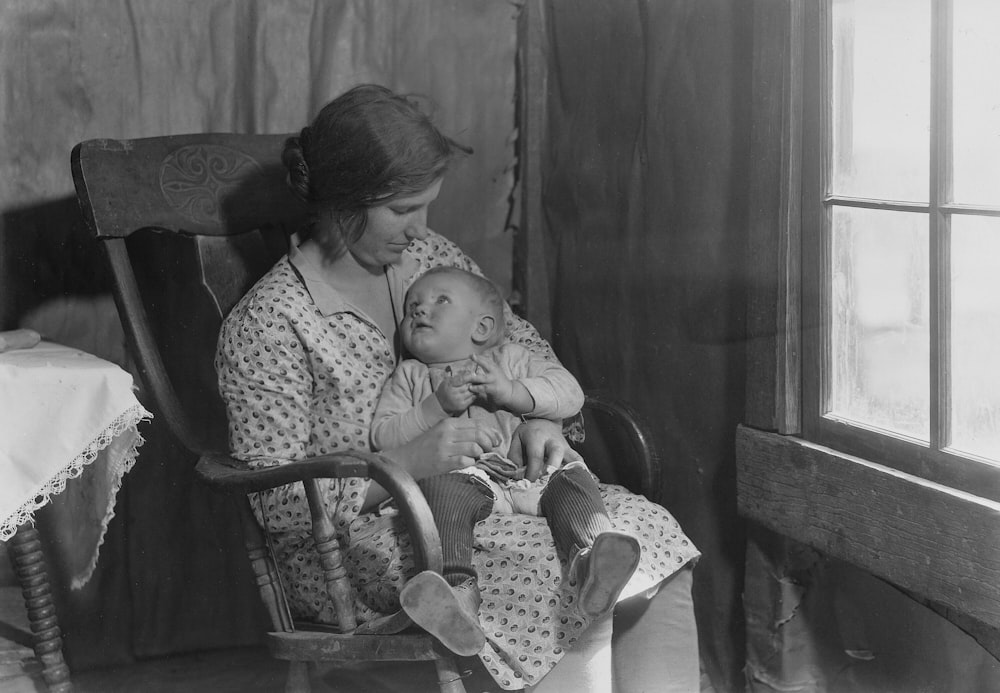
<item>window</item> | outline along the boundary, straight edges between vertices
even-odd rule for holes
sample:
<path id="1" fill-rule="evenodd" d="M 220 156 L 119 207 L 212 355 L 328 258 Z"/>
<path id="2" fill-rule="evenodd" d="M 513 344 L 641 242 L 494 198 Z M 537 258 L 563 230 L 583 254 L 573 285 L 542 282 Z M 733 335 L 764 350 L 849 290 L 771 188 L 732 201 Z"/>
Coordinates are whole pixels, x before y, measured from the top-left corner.
<path id="1" fill-rule="evenodd" d="M 1000 501 L 1000 78 L 1000 44 L 994 38 L 1000 23 L 1000 3 L 995 0 L 828 0 L 810 5 L 804 44 L 804 82 L 802 208 L 803 290 L 802 427 L 808 439 L 953 487 Z"/>

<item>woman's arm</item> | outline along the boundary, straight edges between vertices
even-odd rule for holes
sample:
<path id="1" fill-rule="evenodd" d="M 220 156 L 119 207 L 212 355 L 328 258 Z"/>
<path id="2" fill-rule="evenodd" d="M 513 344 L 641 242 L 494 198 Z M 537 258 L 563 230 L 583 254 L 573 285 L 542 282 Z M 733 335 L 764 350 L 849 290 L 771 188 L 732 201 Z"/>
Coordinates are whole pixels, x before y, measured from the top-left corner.
<path id="1" fill-rule="evenodd" d="M 288 342 L 293 333 L 284 325 L 279 325 L 273 320 L 263 320 L 252 310 L 235 312 L 224 322 L 218 345 L 215 362 L 220 394 L 226 407 L 229 427 L 230 452 L 235 457 L 253 466 L 271 466 L 304 459 L 310 431 L 308 426 L 311 388 L 311 371 L 301 348 L 295 348 Z"/>
<path id="2" fill-rule="evenodd" d="M 312 372 L 305 349 L 297 338 L 290 319 L 285 316 L 257 310 L 257 301 L 252 297 L 235 309 L 223 324 L 215 361 L 220 391 L 227 409 L 231 455 L 253 466 L 274 466 L 306 458 L 311 430 Z M 306 503 L 303 487 L 296 483 L 256 494 L 254 509 L 260 521 L 273 531 L 302 530 L 305 526 L 303 512 Z M 337 524 L 342 527 L 357 516 L 368 483 L 366 479 L 322 480 L 318 483 Z"/>
<path id="3" fill-rule="evenodd" d="M 482 422 L 474 419 L 449 417 L 437 423 L 424 433 L 405 444 L 395 448 L 381 451 L 381 454 L 403 465 L 414 478 L 419 479 L 448 472 L 468 466 L 477 458 L 496 447 L 495 434 Z M 364 509 L 372 508 L 389 497 L 383 488 L 372 482 L 364 502 Z"/>

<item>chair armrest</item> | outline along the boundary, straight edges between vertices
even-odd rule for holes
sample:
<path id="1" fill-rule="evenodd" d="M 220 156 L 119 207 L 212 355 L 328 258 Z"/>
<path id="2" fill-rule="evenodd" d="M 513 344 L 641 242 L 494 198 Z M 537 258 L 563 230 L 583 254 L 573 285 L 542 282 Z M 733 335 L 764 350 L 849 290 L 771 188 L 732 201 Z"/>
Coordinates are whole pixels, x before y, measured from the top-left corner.
<path id="1" fill-rule="evenodd" d="M 269 467 L 250 469 L 243 463 L 227 455 L 209 452 L 200 458 L 195 473 L 209 485 L 222 491 L 247 493 L 266 490 L 284 485 L 311 479 L 360 477 L 370 478 L 381 485 L 394 500 L 406 523 L 414 550 L 414 560 L 418 570 L 426 569 L 440 572 L 443 566 L 439 535 L 431 511 L 414 479 L 402 465 L 382 455 L 363 451 L 345 451 Z"/>
<path id="2" fill-rule="evenodd" d="M 629 489 L 655 501 L 660 493 L 661 471 L 659 455 L 648 425 L 638 412 L 624 401 L 601 390 L 587 390 L 585 394 L 584 414 L 597 414 L 601 423 L 605 424 L 613 436 L 612 441 L 617 444 L 613 457 L 613 464 L 626 467 L 624 475 L 633 480 L 636 487 Z M 601 468 L 593 470 L 601 478 Z M 588 436 L 595 432 L 588 430 Z M 625 446 L 620 451 L 617 446 Z"/>

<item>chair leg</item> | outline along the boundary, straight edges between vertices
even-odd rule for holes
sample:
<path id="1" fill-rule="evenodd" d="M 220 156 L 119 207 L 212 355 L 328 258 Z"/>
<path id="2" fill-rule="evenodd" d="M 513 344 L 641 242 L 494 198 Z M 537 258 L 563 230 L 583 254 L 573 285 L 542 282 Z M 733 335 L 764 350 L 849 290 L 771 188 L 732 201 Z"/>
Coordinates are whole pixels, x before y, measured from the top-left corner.
<path id="1" fill-rule="evenodd" d="M 260 595 L 270 618 L 274 631 L 291 632 L 294 628 L 285 597 L 279 582 L 276 569 L 268 548 L 263 530 L 257 524 L 248 501 L 244 498 L 239 506 L 240 521 L 245 547 Z"/>
<path id="2" fill-rule="evenodd" d="M 310 672 L 309 663 L 304 661 L 289 661 L 289 672 L 285 687 L 285 693 L 311 693 Z"/>
<path id="3" fill-rule="evenodd" d="M 461 673 L 458 668 L 455 658 L 447 655 L 443 655 L 435 660 L 435 664 L 438 678 L 440 693 L 466 693 Z"/>

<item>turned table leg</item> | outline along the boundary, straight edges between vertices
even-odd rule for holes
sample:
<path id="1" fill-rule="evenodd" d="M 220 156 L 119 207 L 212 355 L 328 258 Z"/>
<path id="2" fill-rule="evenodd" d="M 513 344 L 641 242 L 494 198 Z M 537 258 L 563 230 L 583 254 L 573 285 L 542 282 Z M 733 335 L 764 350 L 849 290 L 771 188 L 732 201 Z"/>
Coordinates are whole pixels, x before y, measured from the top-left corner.
<path id="1" fill-rule="evenodd" d="M 37 530 L 27 524 L 21 526 L 7 544 L 9 554 L 25 600 L 30 627 L 34 637 L 33 648 L 36 656 L 43 665 L 43 677 L 51 693 L 70 693 L 72 689 L 69 670 L 63 659 L 61 632 L 58 625 L 56 612 L 50 589 L 46 562 Z"/>

